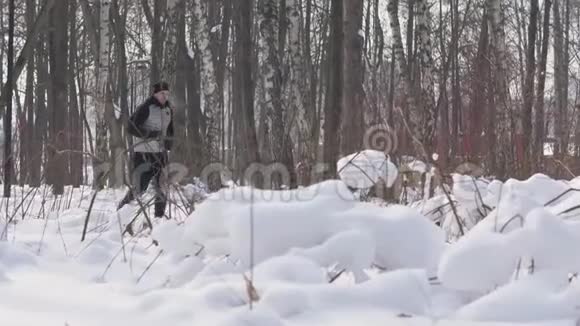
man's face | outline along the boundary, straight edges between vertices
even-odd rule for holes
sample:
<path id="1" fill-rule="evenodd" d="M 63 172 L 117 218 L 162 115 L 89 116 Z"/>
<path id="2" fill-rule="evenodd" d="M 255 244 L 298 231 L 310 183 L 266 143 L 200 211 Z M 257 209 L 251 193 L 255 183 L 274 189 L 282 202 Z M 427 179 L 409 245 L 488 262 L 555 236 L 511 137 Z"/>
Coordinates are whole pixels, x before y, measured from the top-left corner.
<path id="1" fill-rule="evenodd" d="M 169 97 L 169 91 L 165 90 L 158 92 L 153 95 L 157 98 L 156 99 L 162 104 L 165 104 Z"/>

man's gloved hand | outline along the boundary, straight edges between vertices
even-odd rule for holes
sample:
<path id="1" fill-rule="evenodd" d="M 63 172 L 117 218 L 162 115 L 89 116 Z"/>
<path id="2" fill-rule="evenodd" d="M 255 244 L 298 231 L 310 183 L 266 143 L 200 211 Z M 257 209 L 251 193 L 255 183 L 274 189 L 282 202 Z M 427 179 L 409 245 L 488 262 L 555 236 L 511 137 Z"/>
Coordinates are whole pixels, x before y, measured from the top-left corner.
<path id="1" fill-rule="evenodd" d="M 160 137 L 161 135 L 161 131 L 149 131 L 147 136 L 149 136 L 146 138 L 152 139 L 156 139 Z"/>

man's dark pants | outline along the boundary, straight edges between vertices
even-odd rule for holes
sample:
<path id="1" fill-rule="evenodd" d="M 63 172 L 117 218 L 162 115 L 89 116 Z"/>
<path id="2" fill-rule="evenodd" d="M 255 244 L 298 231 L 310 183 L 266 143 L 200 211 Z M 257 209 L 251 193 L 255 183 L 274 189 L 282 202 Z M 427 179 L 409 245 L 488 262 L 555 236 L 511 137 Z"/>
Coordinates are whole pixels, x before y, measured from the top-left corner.
<path id="1" fill-rule="evenodd" d="M 161 187 L 160 179 L 164 169 L 167 164 L 167 157 L 166 153 L 162 152 L 149 153 L 145 152 L 134 152 L 132 180 L 134 189 L 130 189 L 117 208 L 119 209 L 136 198 L 135 197 L 141 196 L 147 189 L 149 184 L 153 179 L 153 183 L 155 191 L 155 217 L 163 217 L 165 211 L 167 200 L 165 195 Z"/>

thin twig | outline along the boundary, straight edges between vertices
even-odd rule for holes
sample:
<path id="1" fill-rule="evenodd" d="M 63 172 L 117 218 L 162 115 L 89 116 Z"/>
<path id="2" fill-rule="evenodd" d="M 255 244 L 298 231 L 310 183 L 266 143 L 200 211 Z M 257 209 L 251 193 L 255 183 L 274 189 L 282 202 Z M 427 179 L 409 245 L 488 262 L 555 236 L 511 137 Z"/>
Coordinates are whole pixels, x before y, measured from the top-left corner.
<path id="1" fill-rule="evenodd" d="M 152 266 L 157 260 L 161 255 L 164 252 L 162 248 L 153 260 L 146 268 L 143 272 L 139 277 L 137 280 L 137 283 L 141 282 L 140 281 L 146 273 Z"/>
<path id="2" fill-rule="evenodd" d="M 545 207 L 550 205 L 552 204 L 570 192 L 580 192 L 580 189 L 576 188 L 570 188 L 568 189 L 557 196 L 544 204 Z"/>
<path id="3" fill-rule="evenodd" d="M 124 240 L 123 233 L 120 216 L 118 212 L 117 213 L 117 219 L 119 227 L 120 237 L 121 245 L 122 243 L 123 255 L 124 259 L 122 260 L 125 262 L 127 262 L 127 256 L 125 250 L 125 244 Z"/>
<path id="4" fill-rule="evenodd" d="M 86 234 L 90 216 L 92 209 L 94 203 L 97 195 L 100 190 L 99 189 L 95 189 L 89 205 L 89 206 L 85 220 L 82 234 L 81 238 L 81 242 L 85 240 Z"/>
<path id="5" fill-rule="evenodd" d="M 341 276 L 346 270 L 347 269 L 343 269 L 341 270 L 330 279 L 329 282 L 331 284 Z"/>

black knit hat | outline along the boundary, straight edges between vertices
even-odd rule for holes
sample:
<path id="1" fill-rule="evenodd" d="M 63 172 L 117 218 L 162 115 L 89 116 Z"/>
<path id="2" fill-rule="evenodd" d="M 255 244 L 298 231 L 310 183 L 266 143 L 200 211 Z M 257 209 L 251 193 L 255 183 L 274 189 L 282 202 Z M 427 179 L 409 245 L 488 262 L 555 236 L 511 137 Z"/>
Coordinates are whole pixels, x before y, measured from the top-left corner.
<path id="1" fill-rule="evenodd" d="M 169 90 L 169 86 L 167 82 L 162 81 L 153 85 L 153 92 L 154 94 L 160 92 L 160 91 Z"/>

